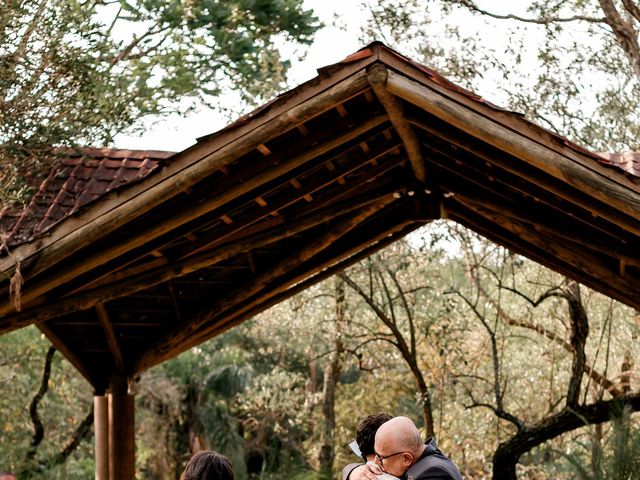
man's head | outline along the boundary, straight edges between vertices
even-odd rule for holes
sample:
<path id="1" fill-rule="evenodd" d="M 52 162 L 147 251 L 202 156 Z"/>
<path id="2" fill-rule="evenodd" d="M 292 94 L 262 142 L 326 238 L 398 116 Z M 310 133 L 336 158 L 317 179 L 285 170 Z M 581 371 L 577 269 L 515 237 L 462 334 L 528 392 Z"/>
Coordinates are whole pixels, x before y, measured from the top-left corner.
<path id="1" fill-rule="evenodd" d="M 12 472 L 6 471 L 1 471 L 0 474 L 0 480 L 17 480 L 17 477 Z"/>
<path id="2" fill-rule="evenodd" d="M 194 455 L 188 463 L 181 477 L 181 480 L 234 480 L 234 475 L 231 463 L 228 458 L 214 451 L 202 451 Z"/>
<path id="3" fill-rule="evenodd" d="M 356 442 L 365 461 L 372 461 L 375 454 L 374 446 L 375 436 L 377 431 L 381 425 L 391 419 L 393 416 L 383 413 L 378 414 L 369 415 L 358 425 L 356 433 Z"/>
<path id="4" fill-rule="evenodd" d="M 406 417 L 394 417 L 380 426 L 375 436 L 375 461 L 384 471 L 393 475 L 400 477 L 419 459 L 425 448 L 423 441 L 419 432 L 413 421 Z"/>

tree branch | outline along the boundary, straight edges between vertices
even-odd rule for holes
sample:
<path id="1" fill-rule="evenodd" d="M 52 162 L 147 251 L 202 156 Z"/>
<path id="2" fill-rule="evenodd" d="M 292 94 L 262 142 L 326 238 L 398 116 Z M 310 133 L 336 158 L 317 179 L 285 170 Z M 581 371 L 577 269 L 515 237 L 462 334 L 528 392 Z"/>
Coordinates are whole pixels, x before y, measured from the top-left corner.
<path id="1" fill-rule="evenodd" d="M 574 407 L 565 407 L 561 412 L 546 418 L 535 424 L 525 428 L 505 442 L 499 444 L 493 458 L 493 479 L 515 479 L 515 468 L 520 456 L 537 446 L 560 435 L 588 425 L 603 423 L 620 414 L 626 409 L 635 412 L 640 411 L 640 391 L 636 393 L 607 401 L 599 401 L 589 405 L 578 405 Z"/>
<path id="2" fill-rule="evenodd" d="M 578 403 L 582 378 L 585 369 L 586 359 L 585 348 L 589 330 L 587 314 L 581 301 L 579 286 L 576 282 L 572 282 L 568 285 L 565 297 L 569 304 L 569 311 L 571 323 L 571 333 L 570 342 L 573 349 L 573 359 L 571 376 L 567 391 L 567 407 L 576 407 Z"/>
<path id="3" fill-rule="evenodd" d="M 481 8 L 472 0 L 444 0 L 449 3 L 461 5 L 473 12 L 501 20 L 515 20 L 521 22 L 542 25 L 548 25 L 554 23 L 565 23 L 579 21 L 583 21 L 591 23 L 606 23 L 606 19 L 601 17 L 595 17 L 580 15 L 576 15 L 568 17 L 545 17 L 531 18 L 523 17 L 512 14 L 502 15 L 487 11 Z"/>
<path id="4" fill-rule="evenodd" d="M 29 447 L 26 453 L 25 459 L 30 462 L 34 459 L 37 449 L 44 437 L 44 427 L 37 410 L 40 402 L 48 390 L 51 373 L 51 368 L 53 357 L 56 351 L 55 347 L 51 346 L 48 350 L 46 356 L 39 389 L 30 402 L 29 411 L 34 429 L 34 433 Z"/>
<path id="5" fill-rule="evenodd" d="M 631 15 L 638 21 L 640 22 L 640 7 L 637 5 L 631 0 L 622 0 L 622 2 L 627 12 Z"/>
<path id="6" fill-rule="evenodd" d="M 638 42 L 637 34 L 634 29 L 631 23 L 622 18 L 612 0 L 598 0 L 606 18 L 606 22 L 611 28 L 618 42 L 628 59 L 635 75 L 640 77 L 640 46 Z"/>

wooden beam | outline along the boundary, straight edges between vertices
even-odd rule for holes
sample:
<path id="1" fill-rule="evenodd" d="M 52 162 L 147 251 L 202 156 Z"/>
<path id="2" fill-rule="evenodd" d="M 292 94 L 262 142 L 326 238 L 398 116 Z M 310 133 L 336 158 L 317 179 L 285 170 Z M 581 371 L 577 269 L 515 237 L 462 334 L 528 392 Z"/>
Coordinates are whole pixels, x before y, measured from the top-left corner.
<path id="1" fill-rule="evenodd" d="M 419 107 L 455 127 L 519 159 L 526 164 L 534 166 L 560 180 L 566 185 L 587 193 L 593 198 L 618 210 L 621 215 L 611 221 L 617 224 L 622 223 L 623 227 L 640 236 L 640 186 L 635 185 L 620 172 L 601 166 L 594 158 L 578 155 L 575 151 L 571 157 L 557 151 L 550 145 L 540 143 L 529 137 L 527 133 L 500 123 L 419 83 L 389 70 L 387 81 L 387 89 L 393 94 Z M 607 215 L 601 207 L 593 212 L 600 215 Z"/>
<path id="2" fill-rule="evenodd" d="M 233 326 L 237 325 L 243 319 L 249 318 L 270 307 L 351 266 L 393 243 L 428 222 L 419 221 L 413 222 L 408 220 L 400 223 L 389 229 L 385 229 L 377 235 L 353 246 L 344 252 L 337 258 L 321 259 L 307 270 L 292 277 L 286 277 L 275 285 L 248 302 L 244 302 L 222 316 L 219 323 L 217 321 L 207 328 L 203 328 L 191 342 L 194 346 L 226 331 Z"/>
<path id="3" fill-rule="evenodd" d="M 209 212 L 265 183 L 269 182 L 363 134 L 387 121 L 387 115 L 379 115 L 370 118 L 346 132 L 330 139 L 324 143 L 313 147 L 248 179 L 241 183 L 214 195 L 205 202 L 194 204 L 194 207 L 177 214 L 163 222 L 153 224 L 122 242 L 110 246 L 87 257 L 83 257 L 76 263 L 69 265 L 55 275 L 51 275 L 31 285 L 27 280 L 23 287 L 21 296 L 23 305 L 71 279 L 111 260 L 136 247 L 141 245 Z M 62 248 L 51 254 L 54 258 L 67 256 L 73 253 L 72 246 L 77 247 L 75 243 L 71 243 L 67 248 Z M 5 315 L 15 309 L 11 301 L 7 299 L 0 306 L 0 315 Z M 85 243 L 104 236 L 104 226 L 101 231 L 88 231 Z M 129 207 L 135 209 L 136 201 Z M 76 232 L 69 234 L 75 239 Z"/>
<path id="4" fill-rule="evenodd" d="M 405 118 L 403 106 L 400 100 L 388 91 L 386 87 L 388 74 L 387 68 L 382 64 L 377 63 L 371 66 L 367 73 L 367 77 L 372 88 L 378 99 L 385 109 L 393 126 L 402 140 L 416 177 L 423 184 L 426 180 L 426 170 L 420 144 L 412 127 Z"/>
<path id="5" fill-rule="evenodd" d="M 95 389 L 99 391 L 103 390 L 106 386 L 99 384 L 96 380 L 90 373 L 85 364 L 45 322 L 38 325 L 39 329 L 49 340 Z"/>
<path id="6" fill-rule="evenodd" d="M 556 179 L 542 173 L 532 175 L 531 168 L 514 167 L 514 161 L 510 161 L 498 152 L 487 152 L 478 141 L 474 145 L 452 133 L 446 133 L 434 126 L 434 122 L 412 121 L 416 126 L 420 126 L 434 138 L 451 143 L 457 152 L 444 152 L 430 137 L 423 145 L 430 153 L 429 162 L 457 177 L 463 176 L 474 183 L 486 187 L 490 183 L 521 195 L 523 199 L 530 198 L 535 202 L 551 209 L 554 215 L 563 216 L 569 215 L 583 226 L 609 236 L 613 240 L 626 241 L 620 239 L 620 233 L 626 233 L 626 237 L 632 237 L 632 233 L 625 231 L 620 227 L 597 215 L 593 215 L 589 205 L 594 203 L 593 199 L 581 192 L 582 200 L 576 198 L 568 199 L 566 189 L 550 188 L 549 181 L 553 184 L 557 183 Z M 484 163 L 486 170 L 482 170 L 473 164 Z M 488 190 L 489 196 L 495 196 Z"/>
<path id="7" fill-rule="evenodd" d="M 285 258 L 280 262 L 263 273 L 255 276 L 251 282 L 240 290 L 215 303 L 211 308 L 207 308 L 202 314 L 198 315 L 177 331 L 173 331 L 161 339 L 148 350 L 156 352 L 159 357 L 171 356 L 173 351 L 180 348 L 194 333 L 216 316 L 228 309 L 246 300 L 261 290 L 271 282 L 317 254 L 326 248 L 370 217 L 375 214 L 395 200 L 391 194 L 389 196 L 365 208 L 360 212 L 341 222 L 321 236 L 301 249 Z M 142 368 L 139 363 L 134 368 Z"/>
<path id="8" fill-rule="evenodd" d="M 544 265 L 553 270 L 558 271 L 635 308 L 639 308 L 640 304 L 634 290 L 630 286 L 628 279 L 620 278 L 603 264 L 600 259 L 583 251 L 579 252 L 567 246 L 556 238 L 550 238 L 538 232 L 532 235 L 530 231 L 518 222 L 484 208 L 474 203 L 465 206 L 474 211 L 488 222 L 496 232 L 495 235 L 488 227 L 480 227 L 479 221 L 455 209 L 456 217 L 462 216 L 475 225 L 470 228 L 476 230 L 481 228 L 480 233 L 497 242 L 504 244 L 501 240 L 505 236 L 498 233 L 499 228 L 507 230 L 518 240 L 511 241 L 507 247 L 532 259 Z M 453 201 L 461 201 L 461 198 L 453 197 Z M 530 256 L 531 252 L 535 252 L 534 256 Z"/>
<path id="9" fill-rule="evenodd" d="M 245 124 L 237 125 L 200 142 L 179 155 L 178 159 L 166 163 L 161 171 L 137 185 L 133 185 L 123 194 L 119 191 L 110 195 L 109 200 L 98 202 L 86 211 L 66 220 L 41 241 L 22 245 L 13 250 L 14 257 L 22 261 L 39 251 L 38 259 L 33 267 L 34 273 L 45 269 L 67 257 L 69 253 L 77 250 L 101 237 L 105 231 L 110 231 L 125 224 L 149 211 L 156 204 L 180 193 L 186 187 L 192 186 L 203 178 L 284 131 L 294 128 L 332 108 L 337 104 L 363 92 L 369 88 L 363 68 L 375 59 L 371 57 L 347 66 L 327 80 L 311 87 L 299 90 L 296 95 L 284 96 L 282 101 L 273 104 L 266 115 L 260 115 Z M 0 272 L 13 272 L 14 260 L 10 258 L 0 259 Z"/>
<path id="10" fill-rule="evenodd" d="M 280 216 L 266 224 L 263 219 L 284 208 L 291 206 L 312 192 L 322 191 L 325 196 L 325 190 L 329 189 L 326 193 L 329 197 L 335 200 L 345 192 L 349 192 L 356 188 L 361 190 L 363 178 L 359 177 L 356 182 L 352 181 L 350 186 L 342 187 L 339 192 L 335 182 L 335 177 L 321 177 L 311 179 L 294 195 L 287 194 L 281 198 L 273 199 L 266 210 L 258 210 L 246 215 L 229 225 L 201 235 L 199 239 L 180 250 L 171 252 L 171 258 L 181 258 L 194 255 L 201 251 L 210 249 L 228 242 L 232 240 L 246 236 L 260 230 L 281 224 L 285 220 Z M 74 279 L 74 283 L 81 281 L 82 288 L 73 288 L 67 295 L 76 291 L 81 291 L 128 277 L 145 270 L 144 265 L 151 265 L 151 261 L 130 268 L 134 271 L 128 274 L 129 269 L 120 269 L 112 274 L 99 276 L 97 281 L 88 281 L 84 279 Z M 376 160 L 391 154 L 395 149 L 399 149 L 398 145 L 394 144 L 371 151 L 369 156 L 365 156 L 337 169 L 337 175 L 348 175 L 353 173 Z M 365 179 L 371 180 L 386 174 L 388 170 L 395 166 L 395 159 L 389 159 L 379 166 L 366 172 Z M 295 216 L 303 215 L 305 211 L 298 211 Z M 402 161 L 398 160 L 397 164 L 401 165 Z M 262 220 L 260 224 L 256 223 Z"/>
<path id="11" fill-rule="evenodd" d="M 284 280 L 280 280 L 265 293 L 238 305 L 213 323 L 205 325 L 188 341 L 175 348 L 160 355 L 156 349 L 149 349 L 134 363 L 136 372 L 141 372 L 207 340 L 220 334 L 244 320 L 307 288 L 312 285 L 325 279 L 364 258 L 378 250 L 385 247 L 424 224 L 424 222 L 417 222 L 404 221 L 383 230 L 375 235 L 353 245 L 336 258 L 324 259 L 320 260 L 307 270 L 294 276 L 287 276 Z"/>
<path id="12" fill-rule="evenodd" d="M 124 371 L 124 364 L 122 352 L 113 325 L 105 308 L 103 303 L 97 303 L 95 307 L 101 326 L 105 334 L 106 339 L 114 359 L 115 368 L 119 371 Z"/>
<path id="13" fill-rule="evenodd" d="M 530 235 L 541 233 L 550 238 L 554 238 L 557 243 L 565 244 L 569 243 L 574 246 L 573 250 L 577 252 L 584 251 L 589 255 L 600 253 L 609 258 L 613 264 L 619 261 L 624 261 L 627 265 L 640 266 L 640 258 L 632 256 L 632 250 L 622 251 L 622 245 L 618 245 L 613 241 L 601 241 L 597 233 L 578 229 L 574 218 L 566 216 L 564 217 L 542 216 L 528 208 L 526 214 L 516 211 L 510 203 L 501 204 L 493 200 L 488 196 L 470 192 L 466 190 L 456 194 L 457 199 L 470 207 L 474 204 L 501 214 L 524 225 L 529 225 Z"/>
<path id="14" fill-rule="evenodd" d="M 287 228 L 280 227 L 245 238 L 236 240 L 214 251 L 206 251 L 149 271 L 141 273 L 124 280 L 101 286 L 57 302 L 25 310 L 19 313 L 0 318 L 0 333 L 6 333 L 29 324 L 41 322 L 81 310 L 85 310 L 114 299 L 133 294 L 172 279 L 186 275 L 200 269 L 205 268 L 255 248 L 267 245 L 300 233 L 326 221 L 366 207 L 375 202 L 384 202 L 393 198 L 393 193 L 384 193 L 380 197 L 364 199 L 359 202 L 346 202 L 342 205 L 332 205 L 331 208 L 321 210 L 302 218 Z"/>

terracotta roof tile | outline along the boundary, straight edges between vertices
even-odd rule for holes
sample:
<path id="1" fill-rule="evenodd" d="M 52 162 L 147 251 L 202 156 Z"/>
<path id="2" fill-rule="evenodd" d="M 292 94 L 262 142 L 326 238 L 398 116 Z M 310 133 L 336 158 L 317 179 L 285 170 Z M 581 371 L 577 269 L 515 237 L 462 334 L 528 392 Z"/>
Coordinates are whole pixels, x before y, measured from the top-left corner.
<path id="1" fill-rule="evenodd" d="M 118 188 L 146 177 L 174 154 L 173 152 L 120 150 L 104 148 L 85 148 L 78 151 L 72 151 L 67 157 L 60 159 L 40 186 L 27 207 L 21 210 L 6 207 L 0 211 L 0 231 L 7 235 L 7 245 L 13 246 L 29 241 L 42 234 L 62 220 L 77 212 L 91 202 Z"/>

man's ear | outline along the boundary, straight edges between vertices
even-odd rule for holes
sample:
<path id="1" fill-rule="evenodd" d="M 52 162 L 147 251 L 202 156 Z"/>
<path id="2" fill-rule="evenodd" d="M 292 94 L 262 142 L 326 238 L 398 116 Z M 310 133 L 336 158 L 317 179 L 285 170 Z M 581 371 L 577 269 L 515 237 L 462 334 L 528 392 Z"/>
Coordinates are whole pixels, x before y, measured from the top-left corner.
<path id="1" fill-rule="evenodd" d="M 414 462 L 414 456 L 413 454 L 409 452 L 405 452 L 404 454 L 403 452 L 403 463 L 406 468 L 409 468 Z"/>

